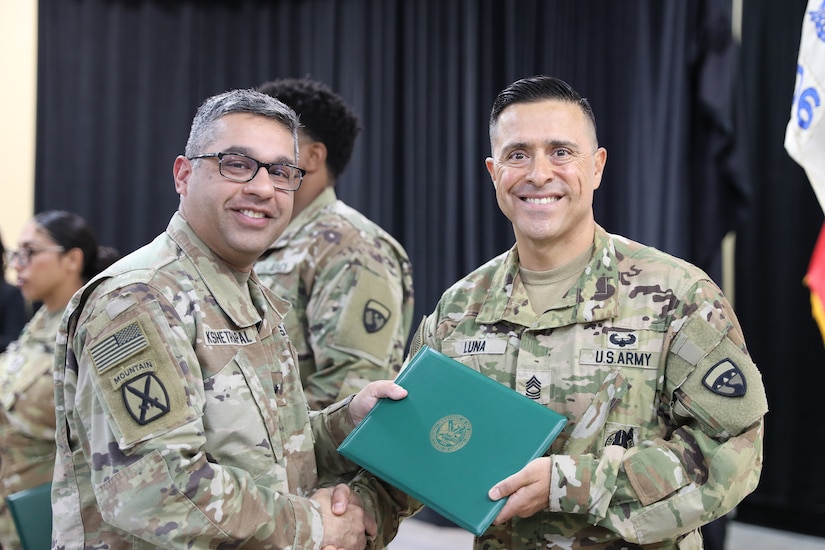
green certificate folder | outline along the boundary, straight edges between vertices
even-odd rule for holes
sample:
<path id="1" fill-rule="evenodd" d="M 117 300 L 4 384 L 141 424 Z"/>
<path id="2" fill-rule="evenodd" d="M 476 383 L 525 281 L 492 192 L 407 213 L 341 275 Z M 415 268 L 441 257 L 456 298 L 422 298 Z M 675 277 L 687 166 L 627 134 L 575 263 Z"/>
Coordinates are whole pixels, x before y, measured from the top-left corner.
<path id="1" fill-rule="evenodd" d="M 504 499 L 493 501 L 486 495 L 494 484 L 519 470 L 533 459 L 543 455 L 566 424 L 566 418 L 493 380 L 424 345 L 395 380 L 408 391 L 407 397 L 398 401 L 383 398 L 337 448 L 341 454 L 397 488 L 412 496 L 468 531 L 480 536 L 490 525 L 504 505 Z"/>
<path id="2" fill-rule="evenodd" d="M 8 495 L 6 501 L 19 537 L 23 550 L 35 550 L 49 548 L 51 544 L 52 511 L 51 506 L 51 482 Z"/>

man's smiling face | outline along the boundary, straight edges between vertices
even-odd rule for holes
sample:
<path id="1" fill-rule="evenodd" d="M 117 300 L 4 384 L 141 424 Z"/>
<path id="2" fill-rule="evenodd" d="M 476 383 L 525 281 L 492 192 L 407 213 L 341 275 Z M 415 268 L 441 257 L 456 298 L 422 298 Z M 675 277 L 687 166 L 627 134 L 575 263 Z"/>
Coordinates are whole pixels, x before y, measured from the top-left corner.
<path id="1" fill-rule="evenodd" d="M 293 192 L 274 188 L 266 169 L 259 170 L 250 182 L 240 183 L 226 179 L 220 174 L 218 160 L 214 158 L 191 160 L 179 156 L 175 161 L 174 172 L 177 192 L 181 197 L 179 210 L 198 236 L 219 256 L 237 271 L 248 271 L 259 256 L 284 230 L 290 219 L 293 203 Z M 283 124 L 265 117 L 246 113 L 232 113 L 221 118 L 217 123 L 216 139 L 204 153 L 221 152 L 238 152 L 268 163 L 277 162 L 295 164 L 295 144 L 292 134 Z"/>
<path id="2" fill-rule="evenodd" d="M 530 250 L 552 251 L 560 260 L 570 259 L 591 245 L 594 224 L 592 204 L 594 192 L 600 184 L 607 151 L 597 147 L 595 133 L 589 120 L 578 104 L 554 100 L 512 104 L 503 110 L 491 132 L 492 157 L 487 159 L 487 168 L 495 187 L 498 205 L 507 218 L 512 222 L 521 258 L 529 262 Z M 524 265 L 532 269 L 546 269 L 554 266 Z"/>

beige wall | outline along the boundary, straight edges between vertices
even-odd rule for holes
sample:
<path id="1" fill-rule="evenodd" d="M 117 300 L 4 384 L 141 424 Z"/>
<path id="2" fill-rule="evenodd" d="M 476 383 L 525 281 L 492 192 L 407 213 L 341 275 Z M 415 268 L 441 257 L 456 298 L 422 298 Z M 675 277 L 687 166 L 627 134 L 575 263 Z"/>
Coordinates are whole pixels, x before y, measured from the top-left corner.
<path id="1" fill-rule="evenodd" d="M 0 136 L 0 153 L 3 157 L 0 170 L 0 233 L 6 247 L 13 248 L 23 225 L 33 214 L 36 93 L 37 0 L 0 0 L 0 80 L 0 118 L 2 125 Z M 8 276 L 13 280 L 13 272 L 9 270 Z"/>

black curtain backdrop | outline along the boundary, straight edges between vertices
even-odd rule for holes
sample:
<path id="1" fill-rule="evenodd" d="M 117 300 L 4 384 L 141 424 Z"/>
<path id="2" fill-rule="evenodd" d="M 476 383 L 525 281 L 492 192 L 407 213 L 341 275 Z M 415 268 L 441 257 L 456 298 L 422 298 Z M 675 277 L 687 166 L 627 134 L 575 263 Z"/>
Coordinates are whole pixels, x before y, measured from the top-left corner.
<path id="1" fill-rule="evenodd" d="M 736 307 L 752 355 L 757 358 L 766 385 L 770 409 L 765 436 L 765 467 L 759 487 L 742 508 L 742 516 L 752 522 L 825 536 L 825 473 L 819 465 L 825 463 L 825 429 L 822 422 L 821 392 L 825 382 L 825 348 L 810 313 L 809 292 L 802 282 L 824 215 L 802 169 L 784 151 L 784 137 L 794 90 L 799 40 L 807 0 L 777 2 L 770 0 L 744 1 L 742 46 L 743 50 L 742 74 L 744 78 L 748 166 L 753 178 L 754 202 L 738 234 L 736 261 Z"/>
<path id="2" fill-rule="evenodd" d="M 496 92 L 515 79 L 540 73 L 561 76 L 591 100 L 598 120 L 600 141 L 608 150 L 608 164 L 595 204 L 597 220 L 606 228 L 688 259 L 720 281 L 720 240 L 728 231 L 739 227 L 736 304 L 751 349 L 766 376 L 771 407 L 766 440 L 766 466 L 761 487 L 739 508 L 739 518 L 812 533 L 825 517 L 824 472 L 816 466 L 824 448 L 814 409 L 795 389 L 823 387 L 823 347 L 810 316 L 802 278 L 822 217 L 802 171 L 783 153 L 782 140 L 790 106 L 804 0 L 744 2 L 746 31 L 741 52 L 731 39 L 731 6 L 725 0 L 646 1 L 456 0 L 40 0 L 35 210 L 61 208 L 78 212 L 93 223 L 103 242 L 129 253 L 162 231 L 178 204 L 171 175 L 172 159 L 183 150 L 193 114 L 204 97 L 232 88 L 252 87 L 277 77 L 310 75 L 330 84 L 354 106 L 364 125 L 351 164 L 336 186 L 339 196 L 384 227 L 405 245 L 413 261 L 417 318 L 429 312 L 446 286 L 513 243 L 511 226 L 498 209 L 483 159 L 490 153 L 486 125 Z M 804 513 L 819 521 L 795 521 Z M 777 248 L 764 262 L 764 248 Z"/>

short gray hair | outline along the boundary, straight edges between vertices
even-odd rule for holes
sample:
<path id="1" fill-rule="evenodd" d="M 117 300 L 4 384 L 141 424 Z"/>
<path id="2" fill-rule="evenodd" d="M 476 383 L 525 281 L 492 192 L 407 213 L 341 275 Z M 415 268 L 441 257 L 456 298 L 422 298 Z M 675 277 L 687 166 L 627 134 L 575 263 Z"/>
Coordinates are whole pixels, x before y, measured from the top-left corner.
<path id="1" fill-rule="evenodd" d="M 251 89 L 235 89 L 211 97 L 205 100 L 198 110 L 193 120 L 185 150 L 185 156 L 189 158 L 203 153 L 205 148 L 215 140 L 216 122 L 224 116 L 234 113 L 246 113 L 262 116 L 280 123 L 292 133 L 295 146 L 295 158 L 297 162 L 298 150 L 297 132 L 300 125 L 298 117 L 292 109 L 282 102 L 270 96 Z"/>

